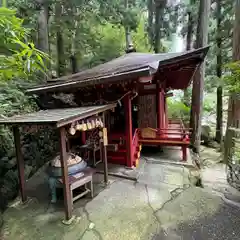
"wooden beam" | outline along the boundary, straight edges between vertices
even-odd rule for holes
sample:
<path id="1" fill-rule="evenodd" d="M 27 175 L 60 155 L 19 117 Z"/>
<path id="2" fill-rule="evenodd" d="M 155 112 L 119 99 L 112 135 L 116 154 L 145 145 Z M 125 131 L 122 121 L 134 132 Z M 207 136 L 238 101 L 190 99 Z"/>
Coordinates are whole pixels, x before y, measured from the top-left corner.
<path id="1" fill-rule="evenodd" d="M 152 95 L 156 94 L 156 89 L 150 89 L 148 90 L 140 90 L 138 94 L 138 95 L 142 96 L 147 95 Z"/>
<path id="2" fill-rule="evenodd" d="M 104 141 L 102 141 L 102 150 L 103 148 L 102 154 L 104 166 L 104 183 L 107 184 L 108 184 L 108 164 L 107 157 L 107 153 L 106 144 L 105 146 Z M 103 112 L 103 118 L 102 116 L 104 126 L 105 128 L 105 115 Z"/>
<path id="3" fill-rule="evenodd" d="M 18 171 L 20 186 L 20 190 L 22 202 L 26 202 L 27 198 L 25 186 L 24 168 L 24 161 L 21 149 L 21 142 L 20 138 L 19 127 L 17 126 L 13 126 L 13 130 L 15 146 L 17 162 Z"/>
<path id="4" fill-rule="evenodd" d="M 65 216 L 66 220 L 67 220 L 71 219 L 72 215 L 72 205 L 70 189 L 68 174 L 67 158 L 66 145 L 66 134 L 64 126 L 59 129 L 60 133 L 60 157 L 62 173 L 63 188 L 64 194 L 64 200 L 65 212 Z"/>
<path id="5" fill-rule="evenodd" d="M 129 94 L 125 96 L 124 101 L 125 120 L 125 124 L 126 130 L 125 128 L 126 141 L 127 159 L 127 165 L 128 167 L 132 167 L 133 165 L 133 160 L 132 137 L 133 139 L 132 130 L 132 106 L 131 101 L 130 94 Z"/>
<path id="6" fill-rule="evenodd" d="M 157 129 L 158 129 L 162 128 L 161 121 L 161 98 L 160 85 L 161 84 L 157 83 L 156 93 L 156 97 L 157 111 Z"/>
<path id="7" fill-rule="evenodd" d="M 171 97 L 174 96 L 172 92 L 168 93 L 165 93 L 165 98 Z"/>

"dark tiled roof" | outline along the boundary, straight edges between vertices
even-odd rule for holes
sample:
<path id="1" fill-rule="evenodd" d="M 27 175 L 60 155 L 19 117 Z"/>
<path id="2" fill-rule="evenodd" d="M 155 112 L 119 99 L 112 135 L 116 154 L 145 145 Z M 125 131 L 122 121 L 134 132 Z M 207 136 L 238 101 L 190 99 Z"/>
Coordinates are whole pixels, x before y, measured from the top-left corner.
<path id="1" fill-rule="evenodd" d="M 180 56 L 183 54 L 181 53 L 165 53 L 161 54 L 139 53 L 130 53 L 122 56 L 118 58 L 112 60 L 106 63 L 104 63 L 90 69 L 74 74 L 56 79 L 54 79 L 54 81 L 69 80 L 81 80 L 93 78 L 96 78 L 108 75 L 115 74 L 137 70 L 143 68 L 150 67 L 156 70 L 158 66 L 159 65 L 154 63 L 158 63 L 161 61 L 176 57 L 176 56 Z M 156 68 L 154 66 L 155 64 Z"/>
<path id="2" fill-rule="evenodd" d="M 159 54 L 141 53 L 132 53 L 126 54 L 120 57 L 103 64 L 101 64 L 91 69 L 85 70 L 81 72 L 74 74 L 55 79 L 44 85 L 29 89 L 27 92 L 36 92 L 45 90 L 58 88 L 65 87 L 71 88 L 73 85 L 76 86 L 90 85 L 99 83 L 103 83 L 107 81 L 114 81 L 128 79 L 133 79 L 133 77 L 137 77 L 146 76 L 156 72 L 160 68 L 166 65 L 171 64 L 177 63 L 181 61 L 185 60 L 189 58 L 197 58 L 201 62 L 205 57 L 209 47 L 199 49 L 180 53 L 163 53 Z"/>

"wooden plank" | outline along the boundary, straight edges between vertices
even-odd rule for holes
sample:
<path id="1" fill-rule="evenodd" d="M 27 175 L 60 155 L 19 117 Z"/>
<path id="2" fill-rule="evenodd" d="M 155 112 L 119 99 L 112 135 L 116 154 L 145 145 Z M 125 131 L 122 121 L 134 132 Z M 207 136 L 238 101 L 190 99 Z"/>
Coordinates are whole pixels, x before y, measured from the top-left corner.
<path id="1" fill-rule="evenodd" d="M 65 212 L 65 216 L 66 220 L 67 220 L 71 219 L 72 215 L 72 207 L 71 194 L 69 182 L 68 173 L 68 169 L 66 155 L 66 134 L 64 126 L 59 129 L 60 133 L 60 157 L 62 173 L 63 188 L 64 194 L 64 200 Z"/>
<path id="2" fill-rule="evenodd" d="M 175 146 L 189 145 L 190 143 L 191 142 L 183 141 L 177 141 L 165 140 L 149 139 L 140 139 L 139 142 L 143 144 L 154 144 L 158 145 L 156 144 L 163 145 L 177 145 Z"/>
<path id="3" fill-rule="evenodd" d="M 139 102 L 138 121 L 138 128 L 148 128 L 146 127 L 156 128 L 157 119 L 156 118 L 156 92 L 155 95 L 153 95 L 139 96 L 138 100 Z"/>
<path id="4" fill-rule="evenodd" d="M 108 144 L 107 132 L 107 128 L 104 127 L 103 130 L 103 140 L 104 146 L 107 146 Z"/>
<path id="5" fill-rule="evenodd" d="M 13 126 L 13 130 L 15 146 L 17 162 L 18 172 L 20 184 L 20 190 L 22 202 L 25 202 L 27 199 L 25 183 L 24 170 L 24 161 L 21 149 L 21 142 L 20 138 L 19 127 L 17 126 Z"/>

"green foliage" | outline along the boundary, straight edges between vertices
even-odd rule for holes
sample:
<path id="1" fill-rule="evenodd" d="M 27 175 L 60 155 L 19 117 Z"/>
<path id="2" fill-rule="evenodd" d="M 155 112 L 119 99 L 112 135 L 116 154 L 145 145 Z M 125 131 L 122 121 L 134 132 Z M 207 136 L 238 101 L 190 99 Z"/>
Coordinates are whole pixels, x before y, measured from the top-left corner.
<path id="1" fill-rule="evenodd" d="M 125 27 L 129 27 L 131 31 L 132 30 L 135 31 L 138 27 L 140 8 L 138 4 L 134 4 L 134 2 L 128 1 L 128 7 L 125 6 L 124 1 L 125 0 L 114 0 L 110 1 L 100 0 L 98 2 L 100 7 L 99 10 L 101 17 L 113 24 L 116 25 L 120 25 Z"/>
<path id="2" fill-rule="evenodd" d="M 113 59 L 114 58 L 118 57 L 124 53 L 124 43 L 125 39 L 124 34 L 125 34 L 124 29 L 123 27 L 117 27 L 110 23 L 106 23 L 105 25 L 99 25 L 95 27 L 95 28 L 97 39 L 94 40 L 97 41 L 97 47 L 95 44 L 88 46 L 89 48 L 89 54 L 84 56 L 84 58 L 81 65 L 84 66 L 84 65 L 90 67 L 109 61 Z"/>
<path id="3" fill-rule="evenodd" d="M 182 101 L 178 100 L 174 100 L 170 98 L 168 98 L 167 101 L 168 110 L 168 114 L 169 118 L 180 118 L 187 121 L 188 119 L 189 121 L 190 113 L 190 108 L 185 105 Z"/>
<path id="4" fill-rule="evenodd" d="M 225 75 L 223 79 L 224 79 L 225 85 L 227 89 L 229 92 L 238 93 L 240 90 L 240 61 L 236 61 L 238 62 L 234 62 L 227 64 L 226 65 L 226 72 L 229 73 Z"/>
<path id="5" fill-rule="evenodd" d="M 33 101 L 30 100 L 30 98 L 26 96 L 19 86 L 22 83 L 18 83 L 15 81 L 10 81 L 8 82 L 0 82 L 0 106 L 1 104 L 0 113 L 0 117 L 2 118 L 6 118 L 10 116 L 17 115 L 22 113 L 31 112 L 37 108 Z M 9 152 L 13 148 L 13 144 L 12 133 L 9 129 L 3 126 L 0 126 L 0 158 Z"/>
<path id="6" fill-rule="evenodd" d="M 172 98 L 168 98 L 167 101 L 168 112 L 168 116 L 171 118 L 180 118 L 186 121 L 189 121 L 190 117 L 190 107 L 186 106 L 184 103 L 184 101 L 176 99 Z M 213 95 L 215 98 L 215 94 L 214 94 L 204 97 L 203 106 L 203 113 L 207 115 L 213 113 L 214 113 L 216 104 L 217 103 L 214 103 Z"/>
<path id="7" fill-rule="evenodd" d="M 6 94 L 3 94 L 6 96 L 1 96 L 0 103 L 3 108 L 1 108 L 1 112 L 0 117 L 13 116 L 11 115 L 17 114 L 21 114 L 19 113 L 28 111 L 26 110 L 27 108 L 30 112 L 34 110 L 35 107 L 30 104 L 28 100 L 20 90 L 16 89 L 8 89 L 6 92 L 10 90 L 11 93 L 9 93 L 10 97 Z M 8 153 L 12 151 L 14 145 L 13 144 L 13 139 L 11 129 L 8 128 L 3 126 L 0 126 L 0 157 L 2 157 L 6 155 L 8 155 Z M 15 100 L 19 99 L 22 101 L 16 102 L 11 102 L 11 97 L 14 91 L 15 94 Z"/>
<path id="8" fill-rule="evenodd" d="M 224 65 L 231 61 L 232 55 L 232 40 L 233 26 L 234 14 L 233 5 L 234 1 L 228 0 L 221 1 L 221 16 L 217 16 L 216 0 L 213 0 L 211 6 L 210 22 L 209 31 L 208 38 L 209 36 L 209 45 L 211 46 L 207 56 L 206 63 L 206 69 L 205 90 L 207 92 L 212 92 L 220 85 L 223 83 L 216 77 L 216 66 L 217 64 L 216 57 L 219 50 L 217 46 L 217 38 L 221 36 L 222 42 L 221 53 L 222 59 L 222 64 Z M 192 45 L 194 46 L 194 42 L 196 38 L 197 15 L 199 1 L 193 0 L 184 0 L 180 6 L 181 10 L 179 11 L 180 15 L 179 20 L 183 25 L 181 33 L 182 33 L 182 36 L 186 37 L 188 20 L 187 15 L 188 11 L 192 13 L 194 23 L 193 36 L 193 41 Z M 220 18 L 221 22 L 220 30 L 221 35 L 217 37 L 217 19 Z M 223 70 L 223 76 L 225 73 L 223 68 Z"/>
<path id="9" fill-rule="evenodd" d="M 16 12 L 12 10 L 5 8 L 0 8 L 0 67 L 0 80 L 9 80 L 19 78 L 29 79 L 34 74 L 39 71 L 43 73 L 45 72 L 44 61 L 48 56 L 36 49 L 34 43 L 28 42 L 27 38 L 30 31 L 22 26 L 23 20 L 15 16 Z"/>
<path id="10" fill-rule="evenodd" d="M 143 14 L 140 19 L 139 24 L 136 30 L 132 35 L 134 45 L 138 53 L 139 52 L 150 52 L 151 48 L 151 44 L 150 44 L 148 36 L 145 30 L 145 19 Z"/>
<path id="11" fill-rule="evenodd" d="M 203 103 L 203 113 L 209 114 L 210 113 L 214 113 L 216 110 L 216 103 L 214 103 L 214 100 L 210 97 L 205 97 Z M 214 95 L 215 97 L 215 94 Z"/>
<path id="12" fill-rule="evenodd" d="M 23 85 L 24 81 L 33 79 L 39 71 L 45 72 L 44 61 L 47 57 L 47 56 L 35 48 L 34 44 L 28 41 L 29 29 L 23 27 L 23 20 L 17 17 L 16 16 L 16 11 L 1 7 L 0 10 L 0 106 L 1 104 L 0 113 L 0 117 L 6 118 L 7 117 L 25 112 L 32 112 L 36 107 L 34 103 L 25 95 L 20 86 Z M 0 157 L 13 149 L 13 143 L 12 134 L 7 127 L 0 126 Z"/>
<path id="13" fill-rule="evenodd" d="M 216 40 L 218 36 L 222 39 L 222 45 L 221 49 L 222 53 L 222 64 L 224 65 L 230 62 L 232 58 L 232 40 L 233 26 L 234 14 L 233 5 L 233 1 L 229 0 L 221 1 L 221 16 L 217 16 L 216 1 L 212 4 L 211 20 L 209 36 L 209 42 L 211 46 L 208 56 L 206 67 L 206 73 L 209 77 L 209 81 L 206 82 L 207 85 L 214 85 L 215 87 L 219 85 L 219 79 L 215 78 L 216 72 L 216 56 L 219 51 Z M 217 35 L 217 18 L 221 18 L 221 24 L 220 28 L 221 32 L 220 36 Z M 225 73 L 223 68 L 223 74 Z"/>

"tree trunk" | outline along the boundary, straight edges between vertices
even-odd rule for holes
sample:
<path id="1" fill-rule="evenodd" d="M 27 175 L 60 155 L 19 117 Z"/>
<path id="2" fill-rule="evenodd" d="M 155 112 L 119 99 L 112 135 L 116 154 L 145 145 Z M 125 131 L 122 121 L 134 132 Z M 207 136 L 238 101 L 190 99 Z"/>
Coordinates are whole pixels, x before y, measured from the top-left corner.
<path id="1" fill-rule="evenodd" d="M 230 93 L 228 109 L 228 115 L 227 130 L 228 128 L 229 127 L 234 127 L 238 128 L 240 127 L 239 122 L 240 124 L 240 99 L 237 93 L 231 92 L 233 93 Z M 240 59 L 240 0 L 236 0 L 235 9 L 235 18 L 233 36 L 233 61 L 239 61 Z"/>
<path id="2" fill-rule="evenodd" d="M 197 70 L 194 78 L 192 92 L 191 115 L 190 123 L 193 131 L 191 141 L 191 143 L 194 147 L 197 153 L 199 153 L 201 138 L 201 124 L 202 112 L 203 98 L 204 84 L 205 64 L 203 63 Z M 196 48 L 200 48 L 206 46 L 208 42 L 208 34 L 209 20 L 210 8 L 211 0 L 202 0 L 200 1 L 199 10 L 199 16 L 198 20 L 197 33 Z"/>
<path id="3" fill-rule="evenodd" d="M 61 32 L 59 31 L 61 30 L 57 30 L 56 36 L 56 40 L 57 56 L 57 73 L 58 77 L 66 75 L 65 74 L 65 63 L 64 48 L 63 37 Z"/>
<path id="4" fill-rule="evenodd" d="M 194 22 L 192 14 L 192 12 L 190 9 L 188 12 L 188 21 L 187 34 L 186 49 L 187 51 L 191 50 L 193 35 L 193 26 Z M 188 89 L 185 89 L 184 92 L 184 103 L 188 108 L 190 105 L 190 98 L 189 94 Z"/>
<path id="5" fill-rule="evenodd" d="M 37 44 L 37 48 L 41 51 L 46 53 L 49 54 L 49 42 L 48 27 L 49 9 L 48 10 L 48 6 L 49 8 L 48 1 L 46 0 L 41 2 L 41 8 L 38 17 L 38 29 Z M 41 76 L 45 82 L 47 79 L 46 75 L 41 74 Z M 45 66 L 48 68 L 49 68 L 49 66 Z M 48 64 L 46 63 L 45 63 L 46 65 Z"/>
<path id="6" fill-rule="evenodd" d="M 70 57 L 72 72 L 73 74 L 78 72 L 78 65 L 76 55 L 71 55 Z"/>
<path id="7" fill-rule="evenodd" d="M 149 5 L 147 5 L 148 11 L 148 36 L 151 47 L 155 46 L 154 45 L 154 37 L 153 26 L 154 10 L 154 5 L 153 0 L 148 0 L 147 4 Z"/>
<path id="8" fill-rule="evenodd" d="M 166 5 L 167 1 L 166 0 L 158 1 L 160 0 L 155 0 L 156 13 L 155 16 L 155 30 L 154 47 L 154 51 L 155 53 L 159 53 L 160 51 L 161 43 L 162 33 L 163 21 L 164 9 Z"/>
<path id="9" fill-rule="evenodd" d="M 66 71 L 65 64 L 64 47 L 64 40 L 62 35 L 61 22 L 62 11 L 62 7 L 60 2 L 57 2 L 55 6 L 55 16 L 57 24 L 56 40 L 57 56 L 57 73 L 58 77 L 65 75 L 65 69 Z"/>
<path id="10" fill-rule="evenodd" d="M 240 59 L 240 0 L 236 0 L 235 11 L 235 19 L 233 35 L 233 61 L 239 61 Z"/>
<path id="11" fill-rule="evenodd" d="M 38 18 L 38 43 L 37 45 L 38 49 L 42 51 L 42 52 L 49 53 L 49 44 L 48 27 L 48 20 L 49 14 L 48 7 L 48 3 L 47 1 L 43 1 L 43 3 L 42 3 Z"/>
<path id="12" fill-rule="evenodd" d="M 73 74 L 78 72 L 78 61 L 76 47 L 76 38 L 77 32 L 79 28 L 79 17 L 80 13 L 79 8 L 78 8 L 74 6 L 72 8 L 72 15 L 76 17 L 74 21 L 74 26 L 72 32 L 70 29 L 70 35 L 72 36 L 71 41 L 71 50 L 70 61 L 71 69 Z"/>
<path id="13" fill-rule="evenodd" d="M 189 50 L 191 50 L 193 35 L 193 26 L 194 22 L 193 18 L 192 13 L 191 11 L 188 11 L 188 20 L 187 35 L 186 48 L 187 52 Z"/>
<path id="14" fill-rule="evenodd" d="M 221 7 L 221 0 L 217 0 L 217 7 L 216 11 L 217 15 L 217 40 L 216 38 L 217 46 L 217 57 L 216 74 L 219 79 L 222 77 L 222 46 L 221 27 L 222 18 Z M 216 129 L 216 141 L 219 143 L 223 142 L 222 141 L 222 117 L 223 113 L 222 109 L 223 105 L 222 101 L 222 86 L 218 86 L 217 91 L 217 107 L 216 112 L 217 110 Z"/>
<path id="15" fill-rule="evenodd" d="M 126 53 L 132 52 L 131 51 L 132 47 L 133 49 L 132 37 L 131 39 L 131 34 L 129 26 L 124 26 L 125 28 L 126 45 Z M 125 8 L 128 9 L 128 0 L 125 0 Z"/>

